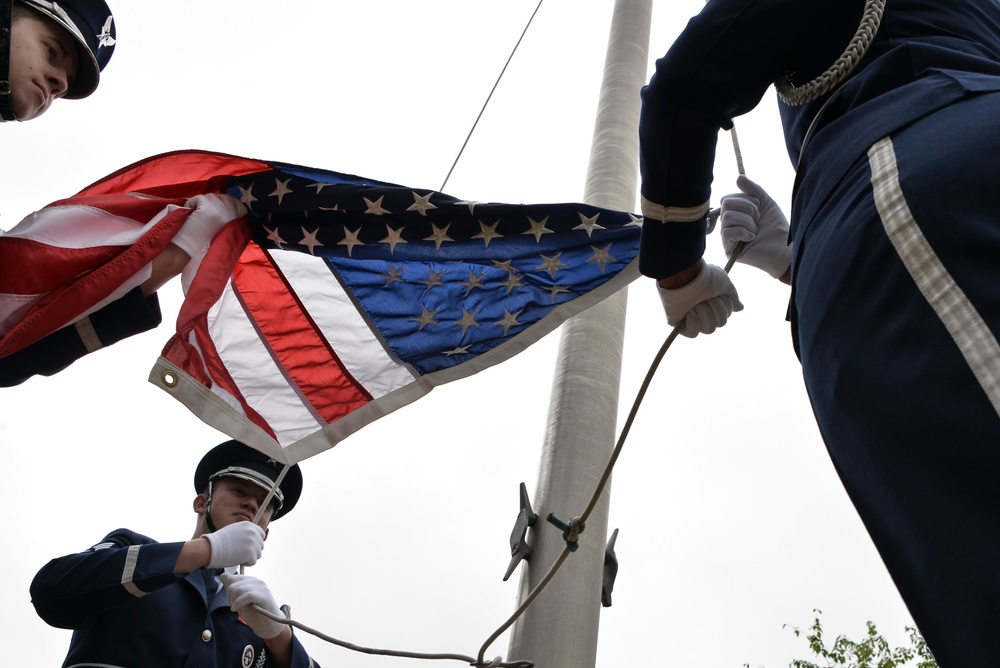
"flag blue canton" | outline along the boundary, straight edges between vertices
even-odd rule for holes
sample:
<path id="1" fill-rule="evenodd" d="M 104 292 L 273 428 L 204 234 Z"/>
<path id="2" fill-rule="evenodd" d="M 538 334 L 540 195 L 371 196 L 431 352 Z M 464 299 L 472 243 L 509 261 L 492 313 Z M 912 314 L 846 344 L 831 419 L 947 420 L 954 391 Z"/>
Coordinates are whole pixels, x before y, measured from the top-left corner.
<path id="1" fill-rule="evenodd" d="M 344 174 L 275 163 L 272 170 L 231 179 L 228 190 L 251 210 L 255 242 L 265 249 L 304 252 L 324 259 L 333 276 L 350 294 L 387 350 L 422 375 L 460 364 L 495 347 L 537 323 L 565 303 L 591 291 L 614 277 L 638 257 L 640 217 L 583 204 L 512 205 L 464 201 L 436 191 L 414 189 Z"/>

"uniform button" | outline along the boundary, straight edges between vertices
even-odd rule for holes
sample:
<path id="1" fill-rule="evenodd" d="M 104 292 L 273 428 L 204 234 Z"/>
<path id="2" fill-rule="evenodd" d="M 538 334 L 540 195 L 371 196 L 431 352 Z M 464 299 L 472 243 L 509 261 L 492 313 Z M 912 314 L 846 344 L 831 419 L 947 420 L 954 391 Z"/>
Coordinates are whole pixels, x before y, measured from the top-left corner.
<path id="1" fill-rule="evenodd" d="M 202 642 L 207 642 L 211 641 L 213 633 L 208 629 L 204 629 L 201 635 Z"/>

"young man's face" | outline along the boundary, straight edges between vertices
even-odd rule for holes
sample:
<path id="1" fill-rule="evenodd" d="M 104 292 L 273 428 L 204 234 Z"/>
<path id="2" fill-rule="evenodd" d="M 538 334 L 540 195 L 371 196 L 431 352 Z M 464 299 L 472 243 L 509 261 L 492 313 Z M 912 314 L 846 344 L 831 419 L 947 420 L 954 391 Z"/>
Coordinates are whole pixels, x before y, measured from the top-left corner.
<path id="1" fill-rule="evenodd" d="M 78 55 L 74 41 L 67 31 L 51 20 L 33 13 L 16 18 L 12 26 L 10 62 L 11 108 L 18 120 L 25 121 L 38 117 L 48 109 L 52 102 L 65 94 L 77 73 Z"/>
<path id="2" fill-rule="evenodd" d="M 211 514 L 216 530 L 238 521 L 252 521 L 267 495 L 267 490 L 251 482 L 239 478 L 229 477 L 220 477 L 213 482 L 212 491 Z M 272 517 L 276 503 L 272 501 L 262 515 L 260 524 L 265 527 Z"/>

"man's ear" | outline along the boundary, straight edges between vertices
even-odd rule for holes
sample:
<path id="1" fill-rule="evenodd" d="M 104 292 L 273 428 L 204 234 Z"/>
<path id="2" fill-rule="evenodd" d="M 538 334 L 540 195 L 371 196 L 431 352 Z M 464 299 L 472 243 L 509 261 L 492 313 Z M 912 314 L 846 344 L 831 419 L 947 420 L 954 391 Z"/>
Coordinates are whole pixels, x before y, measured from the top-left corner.
<path id="1" fill-rule="evenodd" d="M 266 541 L 267 538 L 269 534 L 269 527 L 265 527 L 264 530 L 264 540 Z"/>
<path id="2" fill-rule="evenodd" d="M 203 515 L 205 514 L 206 507 L 207 495 L 203 493 L 196 496 L 193 502 L 193 509 L 196 514 Z"/>

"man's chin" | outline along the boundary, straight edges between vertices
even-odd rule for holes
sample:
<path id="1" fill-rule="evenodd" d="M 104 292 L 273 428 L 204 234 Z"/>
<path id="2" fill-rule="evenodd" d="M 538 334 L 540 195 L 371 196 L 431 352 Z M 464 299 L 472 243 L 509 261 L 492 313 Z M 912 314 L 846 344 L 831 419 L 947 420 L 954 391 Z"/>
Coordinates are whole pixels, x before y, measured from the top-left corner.
<path id="1" fill-rule="evenodd" d="M 31 108 L 26 111 L 20 110 L 15 106 L 13 110 L 15 118 L 22 123 L 26 121 L 32 121 L 45 113 L 45 109 Z"/>
<path id="2" fill-rule="evenodd" d="M 48 107 L 39 108 L 26 105 L 17 105 L 16 103 L 12 105 L 12 110 L 18 121 L 23 122 L 35 119 L 41 116 L 48 108 Z"/>

